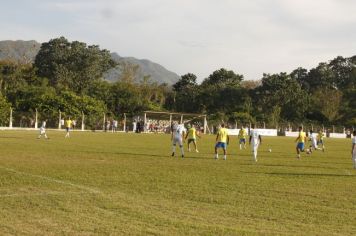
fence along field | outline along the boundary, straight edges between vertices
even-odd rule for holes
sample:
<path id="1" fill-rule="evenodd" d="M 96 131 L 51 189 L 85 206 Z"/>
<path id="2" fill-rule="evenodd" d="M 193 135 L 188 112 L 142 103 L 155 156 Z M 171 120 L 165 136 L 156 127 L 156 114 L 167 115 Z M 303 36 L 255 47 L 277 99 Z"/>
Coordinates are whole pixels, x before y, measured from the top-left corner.
<path id="1" fill-rule="evenodd" d="M 166 134 L 147 135 L 130 133 L 76 132 L 69 139 L 65 139 L 63 132 L 48 131 L 49 140 L 37 139 L 37 131 L 0 131 L 0 138 L 2 146 L 0 150 L 0 218 L 0 234 L 22 234 L 81 234 L 85 235 L 99 234 L 220 235 L 226 234 L 231 235 L 295 235 L 304 232 L 309 235 L 354 235 L 356 231 L 356 191 L 355 186 L 356 174 L 352 167 L 350 156 L 350 139 L 327 139 L 325 153 L 315 152 L 309 156 L 303 155 L 301 160 L 296 160 L 294 138 L 282 137 L 263 137 L 263 143 L 259 152 L 259 162 L 255 165 L 251 160 L 250 150 L 238 150 L 237 138 L 233 136 L 228 149 L 229 153 L 227 161 L 213 159 L 213 147 L 216 138 L 212 135 L 204 135 L 198 141 L 200 153 L 186 153 L 186 159 L 170 157 L 170 136 Z M 267 147 L 271 148 L 273 152 L 267 152 Z"/>

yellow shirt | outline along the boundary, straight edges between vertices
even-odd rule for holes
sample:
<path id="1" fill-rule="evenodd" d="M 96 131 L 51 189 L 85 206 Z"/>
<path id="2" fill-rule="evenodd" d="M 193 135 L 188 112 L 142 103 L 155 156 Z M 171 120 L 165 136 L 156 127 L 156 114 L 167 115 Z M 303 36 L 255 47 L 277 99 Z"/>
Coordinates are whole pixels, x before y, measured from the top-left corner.
<path id="1" fill-rule="evenodd" d="M 220 128 L 220 129 L 217 134 L 218 136 L 218 142 L 226 143 L 227 142 L 228 130 L 225 128 Z"/>
<path id="2" fill-rule="evenodd" d="M 190 128 L 188 131 L 188 138 L 191 139 L 196 139 L 196 129 L 194 128 Z"/>
<path id="3" fill-rule="evenodd" d="M 72 124 L 72 121 L 70 120 L 66 120 L 65 123 L 66 128 L 71 128 Z"/>
<path id="4" fill-rule="evenodd" d="M 238 138 L 243 139 L 245 139 L 247 135 L 247 133 L 245 129 L 240 129 L 238 136 Z"/>
<path id="5" fill-rule="evenodd" d="M 305 142 L 306 134 L 305 132 L 301 131 L 300 133 L 299 131 L 298 143 L 304 143 Z"/>

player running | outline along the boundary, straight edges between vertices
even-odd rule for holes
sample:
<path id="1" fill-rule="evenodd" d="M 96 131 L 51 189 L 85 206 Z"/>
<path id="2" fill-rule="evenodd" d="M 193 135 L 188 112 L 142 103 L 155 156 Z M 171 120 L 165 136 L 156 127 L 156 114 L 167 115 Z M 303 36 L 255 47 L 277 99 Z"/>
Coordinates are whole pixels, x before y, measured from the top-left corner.
<path id="1" fill-rule="evenodd" d="M 46 121 L 43 121 L 41 126 L 40 129 L 40 133 L 38 137 L 39 140 L 42 136 L 42 135 L 46 138 L 44 139 L 48 139 L 47 135 L 46 134 Z"/>
<path id="2" fill-rule="evenodd" d="M 259 145 L 263 142 L 262 141 L 261 134 L 260 136 L 257 129 L 255 129 L 255 125 L 253 125 L 252 128 L 252 130 L 250 130 L 249 144 L 251 145 L 251 150 L 253 154 L 253 159 L 256 163 L 257 161 L 257 154 Z"/>
<path id="3" fill-rule="evenodd" d="M 188 139 L 188 152 L 190 152 L 190 143 L 193 142 L 195 148 L 195 152 L 199 152 L 197 148 L 196 136 L 197 137 L 201 138 L 201 137 L 197 132 L 195 128 L 195 127 L 194 123 L 190 129 L 189 127 L 187 134 L 186 133 L 185 139 L 189 138 Z"/>
<path id="4" fill-rule="evenodd" d="M 324 140 L 324 134 L 322 130 L 320 129 L 317 136 L 317 145 L 321 145 L 323 153 L 325 151 Z"/>
<path id="5" fill-rule="evenodd" d="M 351 151 L 353 163 L 353 168 L 356 169 L 356 130 L 353 131 L 352 146 Z"/>
<path id="6" fill-rule="evenodd" d="M 241 151 L 242 148 L 242 144 L 243 146 L 243 148 L 246 149 L 246 143 L 247 131 L 244 129 L 243 125 L 239 131 L 238 137 L 239 139 L 239 145 Z"/>
<path id="7" fill-rule="evenodd" d="M 183 124 L 174 124 L 172 128 L 171 136 L 172 144 L 172 155 L 170 156 L 174 156 L 175 155 L 176 145 L 178 142 L 181 152 L 181 157 L 184 158 L 184 154 L 183 143 L 184 136 L 186 132 L 186 130 Z"/>
<path id="8" fill-rule="evenodd" d="M 225 127 L 225 124 L 221 124 L 221 126 L 217 133 L 216 139 L 215 152 L 215 159 L 218 159 L 218 148 L 222 148 L 224 152 L 224 160 L 228 159 L 227 158 L 227 146 L 229 143 L 229 138 L 228 131 Z"/>
<path id="9" fill-rule="evenodd" d="M 298 136 L 296 140 L 297 144 L 296 148 L 297 154 L 297 158 L 300 159 L 300 153 L 305 151 L 304 150 L 305 144 L 307 140 L 306 134 L 303 130 L 303 128 L 301 125 L 299 128 L 299 132 Z"/>
<path id="10" fill-rule="evenodd" d="M 310 130 L 309 134 L 310 133 L 309 137 L 310 135 L 310 142 L 311 142 L 309 150 L 311 154 L 313 150 L 317 150 L 319 149 L 318 147 L 317 138 L 317 134 L 312 131 L 314 130 Z"/>

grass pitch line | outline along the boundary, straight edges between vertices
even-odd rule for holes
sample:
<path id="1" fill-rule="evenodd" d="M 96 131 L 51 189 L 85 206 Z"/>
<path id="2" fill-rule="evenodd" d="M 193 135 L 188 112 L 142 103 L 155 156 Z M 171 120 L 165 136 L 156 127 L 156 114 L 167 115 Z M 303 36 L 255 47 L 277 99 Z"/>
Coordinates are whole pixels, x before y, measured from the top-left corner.
<path id="1" fill-rule="evenodd" d="M 5 194 L 0 194 L 0 198 L 4 198 L 23 197 L 34 197 L 39 196 L 37 197 L 48 196 L 57 196 L 61 195 L 74 194 L 79 195 L 77 194 L 82 194 L 85 192 L 69 192 L 71 193 L 66 192 L 62 192 L 46 191 L 48 192 L 32 193 L 23 193 Z"/>
<path id="2" fill-rule="evenodd" d="M 0 165 L 0 169 L 6 170 L 6 171 L 15 173 L 21 175 L 37 178 L 49 181 L 49 182 L 53 182 L 74 187 L 80 189 L 84 190 L 88 192 L 96 194 L 100 194 L 102 192 L 100 191 L 86 186 L 73 183 L 72 183 L 68 181 L 64 181 L 49 177 L 40 175 L 32 174 L 20 171 L 14 169 L 1 166 Z"/>

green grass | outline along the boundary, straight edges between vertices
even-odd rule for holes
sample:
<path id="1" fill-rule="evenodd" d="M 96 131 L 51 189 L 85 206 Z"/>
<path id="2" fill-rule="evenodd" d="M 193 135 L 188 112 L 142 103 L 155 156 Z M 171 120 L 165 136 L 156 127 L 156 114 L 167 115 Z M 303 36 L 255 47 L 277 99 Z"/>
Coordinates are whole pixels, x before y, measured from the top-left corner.
<path id="1" fill-rule="evenodd" d="M 204 136 L 199 142 L 200 153 L 186 153 L 185 159 L 171 157 L 170 135 L 91 133 L 72 133 L 71 139 L 64 139 L 64 132 L 49 132 L 50 140 L 36 140 L 37 132 L 2 131 L 0 137 L 0 235 L 7 235 L 356 235 L 356 171 L 352 169 L 350 150 L 350 140 L 326 139 L 326 153 L 317 152 L 308 157 L 304 154 L 301 160 L 296 160 L 294 138 L 265 138 L 259 152 L 259 163 L 253 164 L 249 150 L 238 151 L 236 138 L 234 136 L 228 149 L 229 153 L 227 161 L 213 159 L 214 136 Z M 267 152 L 268 146 L 272 147 L 272 153 Z"/>

